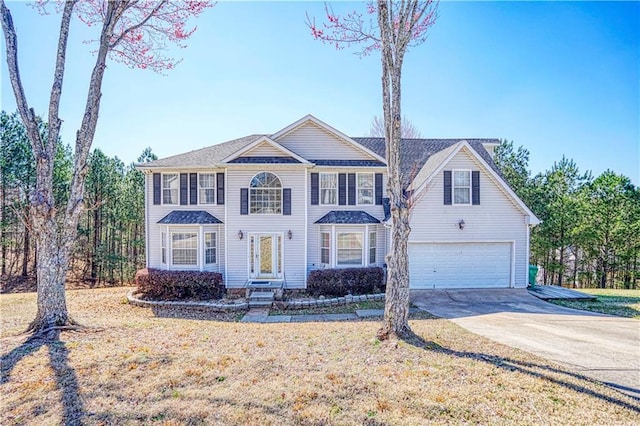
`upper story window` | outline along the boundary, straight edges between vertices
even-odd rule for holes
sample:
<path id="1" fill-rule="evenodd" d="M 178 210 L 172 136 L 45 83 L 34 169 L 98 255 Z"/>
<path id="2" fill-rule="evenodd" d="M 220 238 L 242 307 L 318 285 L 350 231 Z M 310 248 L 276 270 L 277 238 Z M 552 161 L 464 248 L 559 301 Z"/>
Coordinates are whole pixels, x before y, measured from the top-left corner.
<path id="1" fill-rule="evenodd" d="M 172 173 L 170 174 L 162 174 L 162 204 L 178 204 L 179 200 L 179 173 Z"/>
<path id="2" fill-rule="evenodd" d="M 374 173 L 358 173 L 357 178 L 357 204 L 362 205 L 367 205 L 374 204 Z"/>
<path id="3" fill-rule="evenodd" d="M 453 204 L 471 204 L 471 172 L 468 170 L 453 170 L 453 183 L 452 187 L 453 195 Z"/>
<path id="4" fill-rule="evenodd" d="M 253 177 L 250 184 L 250 213 L 255 214 L 282 214 L 282 186 L 279 178 L 274 174 L 267 172 L 261 172 Z"/>
<path id="5" fill-rule="evenodd" d="M 327 205 L 335 205 L 337 202 L 337 173 L 320 173 L 320 204 Z"/>
<path id="6" fill-rule="evenodd" d="M 199 173 L 198 176 L 198 200 L 200 204 L 213 204 L 215 195 L 215 173 Z"/>

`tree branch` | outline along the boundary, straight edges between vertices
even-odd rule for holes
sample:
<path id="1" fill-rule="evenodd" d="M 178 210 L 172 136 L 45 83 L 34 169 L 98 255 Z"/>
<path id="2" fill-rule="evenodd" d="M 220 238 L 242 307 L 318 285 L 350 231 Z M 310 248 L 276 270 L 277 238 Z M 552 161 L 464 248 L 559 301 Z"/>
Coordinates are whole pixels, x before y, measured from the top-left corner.
<path id="1" fill-rule="evenodd" d="M 4 0 L 0 0 L 0 11 L 7 52 L 6 57 L 11 84 L 16 100 L 17 107 L 26 128 L 29 140 L 36 158 L 43 151 L 44 147 L 43 141 L 39 132 L 36 116 L 33 110 L 29 108 L 20 75 L 17 56 L 18 54 L 18 43 L 15 29 L 10 11 L 6 6 Z"/>

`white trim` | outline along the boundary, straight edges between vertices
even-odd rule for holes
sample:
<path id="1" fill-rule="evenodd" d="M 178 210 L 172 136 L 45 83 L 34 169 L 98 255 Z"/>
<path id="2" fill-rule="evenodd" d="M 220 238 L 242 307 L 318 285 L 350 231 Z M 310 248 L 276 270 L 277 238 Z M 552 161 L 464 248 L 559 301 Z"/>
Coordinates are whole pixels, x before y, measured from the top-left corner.
<path id="1" fill-rule="evenodd" d="M 339 172 L 318 172 L 318 205 L 325 206 L 338 206 L 338 195 L 339 191 L 338 176 Z M 322 203 L 322 175 L 335 175 L 335 203 Z"/>
<path id="2" fill-rule="evenodd" d="M 530 254 L 530 227 L 532 226 L 527 225 L 526 235 L 525 242 L 525 259 L 526 263 L 525 272 L 525 282 L 528 287 L 529 283 L 529 276 Z"/>
<path id="3" fill-rule="evenodd" d="M 228 156 L 220 161 L 220 163 L 227 163 L 241 156 L 245 153 L 251 150 L 261 144 L 265 143 L 280 151 L 288 156 L 292 157 L 299 161 L 303 164 L 313 164 L 308 161 L 302 157 L 290 150 L 276 142 L 268 136 L 262 136 L 257 139 L 248 145 Z"/>
<path id="4" fill-rule="evenodd" d="M 151 182 L 151 192 L 153 192 L 153 174 L 145 172 L 144 173 L 145 180 L 144 203 L 145 227 L 145 265 L 148 269 L 150 265 L 149 259 L 150 261 L 149 239 L 150 241 L 149 224 L 150 221 L 149 216 L 149 201 L 148 197 L 149 189 L 149 182 Z"/>
<path id="5" fill-rule="evenodd" d="M 529 223 L 533 225 L 542 223 L 535 215 L 517 195 L 506 183 L 487 163 L 471 146 L 466 140 L 458 142 L 455 148 L 434 170 L 418 187 L 414 192 L 415 196 L 425 190 L 428 184 L 432 181 L 434 177 L 438 175 L 457 153 L 464 147 L 470 156 L 475 159 L 502 189 L 523 212 L 530 217 Z M 411 190 L 413 183 L 409 187 Z"/>
<path id="6" fill-rule="evenodd" d="M 283 190 L 285 189 L 282 178 L 272 171 L 263 170 L 254 174 L 249 181 L 248 190 L 248 198 L 247 202 L 248 206 L 247 215 L 250 216 L 255 215 L 260 217 L 263 216 L 284 216 L 284 199 Z M 280 184 L 280 213 L 251 213 L 251 192 L 252 188 L 251 183 L 257 175 L 263 173 L 267 173 L 271 174 L 277 178 Z M 266 188 L 269 189 L 279 189 L 277 188 Z"/>
<path id="7" fill-rule="evenodd" d="M 274 141 L 290 133 L 299 127 L 303 126 L 308 122 L 310 122 L 339 138 L 343 140 L 354 148 L 386 164 L 386 159 L 382 157 L 358 143 L 346 135 L 310 114 L 308 114 L 300 119 L 270 136 Z"/>
<path id="8" fill-rule="evenodd" d="M 215 171 L 209 172 L 204 171 L 202 172 L 195 172 L 197 176 L 196 189 L 197 204 L 195 205 L 202 206 L 212 206 L 216 205 L 217 199 L 217 177 Z M 213 175 L 213 184 L 214 182 L 213 190 L 213 194 L 214 194 L 212 203 L 202 203 L 200 199 L 200 174 L 206 174 Z M 190 191 L 191 189 L 189 184 L 188 189 L 189 194 L 188 198 L 190 202 Z"/>
<path id="9" fill-rule="evenodd" d="M 308 230 L 309 226 L 308 219 L 309 197 L 309 183 L 309 174 L 305 169 L 304 174 L 304 227 L 304 250 L 305 286 L 308 275 L 308 269 L 309 271 L 308 262 Z M 292 198 L 291 202 L 293 203 L 293 190 L 291 199 Z M 283 278 L 287 276 L 283 274 Z M 293 204 L 292 206 L 292 213 L 293 211 Z M 284 240 L 283 243 L 284 246 Z M 286 287 L 286 281 L 285 284 Z"/>
<path id="10" fill-rule="evenodd" d="M 224 190 L 225 192 L 224 215 L 224 267 L 223 282 L 226 289 L 227 285 L 228 260 L 228 253 L 229 227 L 227 226 L 228 218 L 227 210 L 228 208 L 228 183 L 227 181 L 228 177 L 227 169 L 224 167 Z"/>
<path id="11" fill-rule="evenodd" d="M 472 169 L 451 169 L 451 206 L 469 206 L 473 205 L 473 197 L 472 190 L 473 186 L 472 173 Z M 455 172 L 467 172 L 469 176 L 469 203 L 455 203 L 455 189 L 456 187 L 454 183 L 455 181 Z"/>
<path id="12" fill-rule="evenodd" d="M 356 182 L 355 189 L 356 195 L 355 193 L 356 204 L 354 205 L 361 206 L 375 206 L 375 172 L 356 172 Z M 359 201 L 359 176 L 365 174 L 371 175 L 372 179 L 372 202 L 368 204 L 361 204 Z M 348 188 L 348 181 L 347 185 Z M 348 180 L 348 176 L 347 179 Z"/>
<path id="13" fill-rule="evenodd" d="M 180 172 L 170 172 L 166 173 L 161 171 L 160 188 L 160 205 L 165 206 L 176 206 L 180 205 L 180 184 L 181 186 L 180 179 Z M 164 203 L 164 175 L 177 175 L 177 199 L 176 203 Z M 187 183 L 187 193 L 189 188 L 188 181 Z M 189 197 L 187 196 L 187 202 Z"/>

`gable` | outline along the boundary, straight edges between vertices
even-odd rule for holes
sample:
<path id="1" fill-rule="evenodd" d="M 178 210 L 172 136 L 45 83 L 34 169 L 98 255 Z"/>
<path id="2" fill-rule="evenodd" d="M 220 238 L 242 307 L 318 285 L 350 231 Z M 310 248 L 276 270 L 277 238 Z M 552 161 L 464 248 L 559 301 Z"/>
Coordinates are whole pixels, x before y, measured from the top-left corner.
<path id="1" fill-rule="evenodd" d="M 425 164 L 430 170 L 430 175 L 426 177 L 425 181 L 418 184 L 419 186 L 414 188 L 416 198 L 421 198 L 426 191 L 435 191 L 444 196 L 443 181 L 443 177 L 444 171 L 461 170 L 479 171 L 481 179 L 485 183 L 480 186 L 482 193 L 486 194 L 488 189 L 491 193 L 497 194 L 516 209 L 529 217 L 529 224 L 538 224 L 539 220 L 523 202 L 504 181 L 470 146 L 467 142 L 464 141 L 459 143 L 446 159 L 441 160 L 440 164 L 435 167 L 429 164 Z M 487 204 L 485 199 L 481 204 Z M 484 197 L 480 194 L 481 201 Z"/>
<path id="2" fill-rule="evenodd" d="M 265 142 L 263 142 L 243 153 L 241 157 L 288 157 L 289 155 L 281 150 L 270 144 Z"/>
<path id="3" fill-rule="evenodd" d="M 302 157 L 308 160 L 327 160 L 331 159 L 352 160 L 372 160 L 376 158 L 365 151 L 357 148 L 352 144 L 342 139 L 316 124 L 308 120 L 307 122 L 276 139 L 278 143 Z"/>

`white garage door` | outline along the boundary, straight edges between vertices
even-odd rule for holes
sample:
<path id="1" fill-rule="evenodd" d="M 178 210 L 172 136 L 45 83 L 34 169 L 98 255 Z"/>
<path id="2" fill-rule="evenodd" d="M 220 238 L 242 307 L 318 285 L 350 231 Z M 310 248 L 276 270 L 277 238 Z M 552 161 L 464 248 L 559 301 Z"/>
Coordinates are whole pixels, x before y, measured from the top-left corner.
<path id="1" fill-rule="evenodd" d="M 452 289 L 475 288 L 509 288 L 511 281 L 511 243 L 409 243 L 409 261 L 410 289 L 422 289 L 445 288 Z"/>

